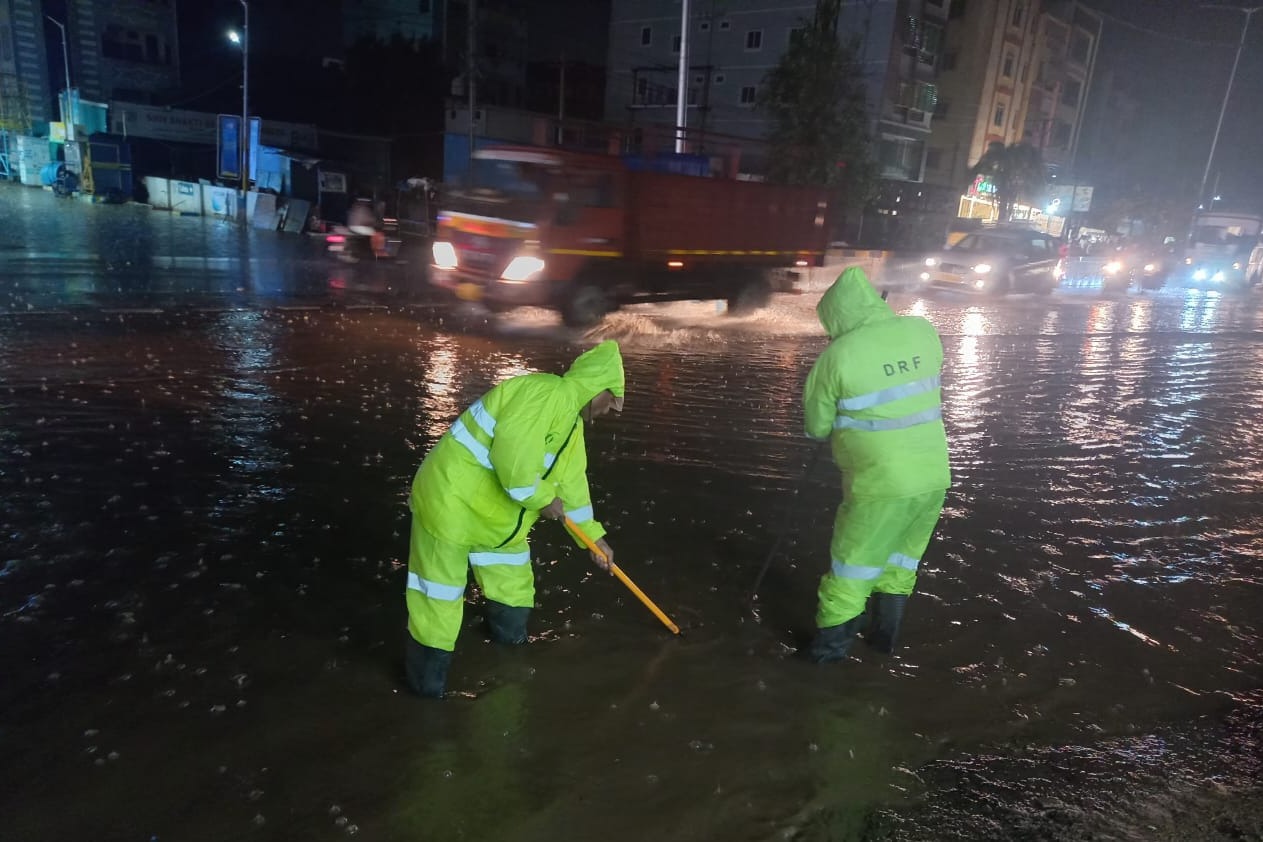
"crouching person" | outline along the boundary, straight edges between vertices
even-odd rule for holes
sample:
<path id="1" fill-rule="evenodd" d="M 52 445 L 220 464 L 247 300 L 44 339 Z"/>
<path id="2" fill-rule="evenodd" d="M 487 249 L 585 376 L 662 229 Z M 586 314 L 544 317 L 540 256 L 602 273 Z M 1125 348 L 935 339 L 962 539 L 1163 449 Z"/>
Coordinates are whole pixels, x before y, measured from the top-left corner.
<path id="1" fill-rule="evenodd" d="M 500 383 L 465 410 L 424 459 L 413 481 L 410 499 L 412 518 L 406 597 L 408 616 L 406 671 L 409 687 L 422 697 L 443 698 L 448 670 L 463 619 L 464 596 L 470 568 L 486 599 L 486 620 L 495 642 L 516 645 L 527 641 L 527 623 L 535 595 L 528 536 L 539 516 L 559 520 L 569 516 L 612 561 L 614 555 L 594 514 L 587 481 L 584 425 L 611 411 L 622 411 L 625 372 L 617 343 L 608 340 L 579 356 L 563 376 L 541 373 L 518 376 Z M 608 563 L 592 553 L 593 562 L 608 570 Z"/>

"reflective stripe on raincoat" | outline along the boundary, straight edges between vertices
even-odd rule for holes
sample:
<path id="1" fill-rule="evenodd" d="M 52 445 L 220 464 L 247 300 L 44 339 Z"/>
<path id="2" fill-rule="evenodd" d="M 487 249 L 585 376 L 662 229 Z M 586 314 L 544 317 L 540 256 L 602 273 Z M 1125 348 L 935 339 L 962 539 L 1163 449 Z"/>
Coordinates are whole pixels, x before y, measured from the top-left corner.
<path id="1" fill-rule="evenodd" d="M 461 414 L 426 457 L 414 478 L 409 507 L 427 530 L 446 541 L 465 546 L 495 548 L 523 541 L 544 506 L 560 496 L 570 517 L 594 540 L 606 533 L 594 516 L 587 481 L 584 427 L 579 411 L 596 395 L 607 389 L 617 396 L 624 395 L 624 371 L 617 343 L 608 340 L 581 355 L 563 376 L 539 373 L 514 377 L 493 388 Z"/>
<path id="2" fill-rule="evenodd" d="M 946 438 L 941 416 L 940 376 L 943 362 L 942 346 L 934 327 L 925 318 L 896 315 L 869 283 L 862 269 L 854 267 L 846 269 L 817 305 L 817 314 L 832 340 L 810 371 L 804 394 L 805 425 L 808 436 L 820 440 L 831 437 L 833 459 L 843 474 L 844 494 L 849 497 L 877 499 L 908 497 L 951 486 Z"/>

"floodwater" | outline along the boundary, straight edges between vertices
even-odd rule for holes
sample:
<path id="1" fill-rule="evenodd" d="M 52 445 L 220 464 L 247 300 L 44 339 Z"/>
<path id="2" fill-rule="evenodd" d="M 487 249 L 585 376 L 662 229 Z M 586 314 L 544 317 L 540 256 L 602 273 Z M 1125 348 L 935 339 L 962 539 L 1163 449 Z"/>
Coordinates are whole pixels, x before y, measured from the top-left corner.
<path id="1" fill-rule="evenodd" d="M 932 319 L 943 336 L 945 413 L 956 479 L 894 659 L 857 647 L 851 662 L 817 668 L 793 655 L 810 625 L 840 486 L 824 461 L 803 480 L 814 449 L 800 434 L 799 387 L 824 342 L 811 314 L 817 291 L 736 320 L 703 303 L 632 308 L 586 334 L 562 330 L 548 314 L 525 313 L 493 324 L 430 308 L 298 309 L 258 301 L 198 309 L 12 309 L 0 318 L 0 710 L 0 838 L 16 840 L 433 839 L 589 840 L 1248 839 L 1263 835 L 1260 563 L 1263 556 L 1263 314 L 1259 297 L 1184 291 L 1110 299 L 1074 294 L 983 302 L 895 291 L 891 305 Z M 546 522 L 533 533 L 539 599 L 526 648 L 488 644 L 476 600 L 469 605 L 445 703 L 416 700 L 400 686 L 408 483 L 422 456 L 463 408 L 497 380 L 531 370 L 557 371 L 599 338 L 620 339 L 629 372 L 625 413 L 598 422 L 588 439 L 594 500 L 623 568 L 685 631 L 678 640 Z M 788 537 L 763 586 L 757 617 L 744 604 L 769 548 L 783 531 Z"/>

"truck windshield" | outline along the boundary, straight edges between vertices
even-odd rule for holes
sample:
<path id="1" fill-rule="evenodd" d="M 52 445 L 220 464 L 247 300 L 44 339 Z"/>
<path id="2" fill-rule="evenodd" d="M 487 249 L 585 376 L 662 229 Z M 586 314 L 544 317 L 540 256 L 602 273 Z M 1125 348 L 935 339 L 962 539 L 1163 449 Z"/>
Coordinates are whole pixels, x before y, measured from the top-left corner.
<path id="1" fill-rule="evenodd" d="M 1252 224 L 1233 223 L 1235 224 L 1213 224 L 1199 225 L 1194 229 L 1193 241 L 1200 244 L 1237 247 L 1247 242 L 1253 243 L 1258 237 L 1258 223 Z"/>
<path id="2" fill-rule="evenodd" d="M 549 173 L 544 165 L 518 161 L 474 159 L 472 185 L 468 176 L 461 180 L 458 191 L 467 197 L 493 200 L 524 201 L 541 201 L 547 196 Z"/>

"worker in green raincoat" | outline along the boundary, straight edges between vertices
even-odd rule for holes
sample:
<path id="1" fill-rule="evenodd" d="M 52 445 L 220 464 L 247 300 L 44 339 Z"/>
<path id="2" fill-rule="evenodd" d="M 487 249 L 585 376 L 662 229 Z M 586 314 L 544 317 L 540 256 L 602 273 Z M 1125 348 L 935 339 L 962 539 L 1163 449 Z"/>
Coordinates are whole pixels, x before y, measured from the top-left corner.
<path id="1" fill-rule="evenodd" d="M 809 373 L 804 392 L 805 427 L 809 437 L 822 441 L 830 438 L 833 457 L 842 474 L 843 500 L 837 511 L 831 543 L 831 568 L 822 578 L 818 592 L 817 633 L 808 652 L 814 662 L 828 662 L 846 658 L 869 613 L 866 641 L 879 651 L 893 652 L 909 595 L 914 591 L 918 568 L 939 518 L 950 479 L 945 429 L 941 417 L 940 375 L 943 362 L 942 344 L 932 324 L 922 317 L 896 315 L 857 266 L 846 269 L 817 305 L 817 313 L 831 340 Z"/>
<path id="2" fill-rule="evenodd" d="M 611 411 L 621 411 L 624 393 L 624 370 L 618 344 L 607 340 L 579 356 L 563 376 L 541 373 L 518 376 L 497 385 L 463 412 L 425 458 L 413 481 L 410 499 L 412 518 L 406 597 L 408 613 L 407 676 L 410 687 L 421 696 L 441 698 L 445 690 L 448 669 L 462 621 L 465 591 L 470 567 L 485 597 L 487 623 L 494 641 L 513 645 L 527 642 L 526 622 L 534 602 L 534 580 L 527 537 L 537 518 L 570 519 L 612 560 L 614 554 L 604 539 L 605 528 L 595 519 L 587 481 L 584 424 Z M 608 570 L 608 562 L 593 554 L 597 565 Z"/>

